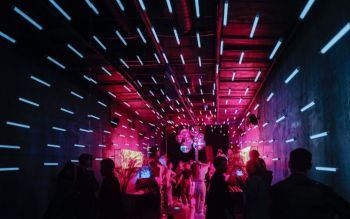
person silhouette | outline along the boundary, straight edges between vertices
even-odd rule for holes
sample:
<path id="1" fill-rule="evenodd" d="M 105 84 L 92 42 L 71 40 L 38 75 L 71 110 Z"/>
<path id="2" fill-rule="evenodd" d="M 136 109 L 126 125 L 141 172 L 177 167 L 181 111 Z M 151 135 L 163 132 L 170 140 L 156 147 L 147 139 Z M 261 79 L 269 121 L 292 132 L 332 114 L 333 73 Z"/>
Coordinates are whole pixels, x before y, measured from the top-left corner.
<path id="1" fill-rule="evenodd" d="M 92 160 L 93 158 L 91 154 L 81 154 L 79 157 L 79 165 L 77 168 L 77 176 L 79 195 L 78 193 L 77 212 L 77 219 L 95 219 L 97 215 L 97 202 L 95 193 L 97 192 L 99 186 L 93 171 L 91 170 L 92 166 Z"/>
<path id="2" fill-rule="evenodd" d="M 337 215 L 340 218 L 350 218 L 350 203 L 338 195 L 329 187 L 318 182 L 311 180 L 307 175 L 312 166 L 312 153 L 303 148 L 298 148 L 290 152 L 289 167 L 291 171 L 291 176 L 271 187 L 271 219 L 278 219 L 282 218 L 287 219 L 296 219 L 294 218 L 303 219 L 328 219 L 333 218 Z"/>
<path id="3" fill-rule="evenodd" d="M 98 219 L 109 219 L 116 218 L 120 219 L 124 218 L 124 214 L 123 210 L 121 193 L 120 184 L 118 180 L 114 174 L 115 165 L 112 159 L 107 158 L 102 160 L 100 170 L 101 174 L 104 178 L 103 179 L 98 197 L 98 204 L 99 208 Z"/>
<path id="4" fill-rule="evenodd" d="M 219 218 L 221 219 L 230 218 L 234 219 L 235 217 L 234 213 L 233 204 L 229 195 L 229 191 L 227 183 L 226 183 L 224 174 L 227 170 L 227 158 L 219 156 L 215 158 L 213 163 L 216 170 L 211 180 L 208 195 L 207 204 L 206 219 L 215 219 Z"/>

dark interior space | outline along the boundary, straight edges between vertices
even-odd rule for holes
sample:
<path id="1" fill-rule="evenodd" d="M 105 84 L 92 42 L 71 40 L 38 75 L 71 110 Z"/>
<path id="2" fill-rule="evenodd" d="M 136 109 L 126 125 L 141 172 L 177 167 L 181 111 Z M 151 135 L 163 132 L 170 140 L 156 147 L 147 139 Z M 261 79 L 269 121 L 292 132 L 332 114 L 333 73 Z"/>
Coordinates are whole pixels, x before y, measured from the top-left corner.
<path id="1" fill-rule="evenodd" d="M 250 218 L 302 218 L 298 209 L 278 217 L 275 208 L 291 209 L 289 204 L 266 207 L 266 203 L 275 203 L 276 191 L 282 194 L 284 180 L 302 173 L 312 185 L 320 185 L 340 203 L 328 218 L 349 218 L 345 209 L 350 200 L 350 115 L 350 0 L 134 0 L 35 0 L 29 1 L 5 0 L 0 3 L 0 61 L 1 70 L 0 91 L 2 103 L 0 117 L 0 194 L 1 218 L 21 219 L 26 218 L 96 218 L 123 218 L 141 218 L 210 218 L 211 207 L 225 199 L 210 192 L 212 181 L 218 180 L 227 188 L 236 218 L 249 218 L 250 213 L 255 212 Z M 77 197 L 82 195 L 79 172 L 84 165 L 78 158 L 83 154 L 88 154 L 87 172 L 97 184 L 91 194 L 96 202 L 90 209 L 86 204 L 82 209 L 97 211 L 86 217 L 78 217 L 81 201 L 73 201 L 68 208 L 75 212 L 73 217 L 64 216 L 64 210 L 57 210 L 62 216 L 49 217 L 50 210 L 59 195 L 59 181 L 67 167 L 73 168 L 71 183 Z M 268 185 L 262 206 L 249 207 L 249 183 L 254 175 L 249 168 L 249 153 L 256 150 L 260 156 L 255 165 L 262 164 Z M 304 148 L 313 155 L 306 172 L 294 170 L 292 151 Z M 328 216 L 323 195 L 315 204 L 324 217 Z M 222 157 L 227 164 L 227 170 L 220 172 L 220 167 L 213 164 Z M 120 199 L 100 204 L 102 199 L 120 192 Z M 113 217 L 104 216 L 103 207 L 115 210 Z M 314 190 L 308 188 L 303 192 L 311 201 Z M 108 182 L 121 185 L 104 190 Z M 199 204 L 203 192 L 207 198 Z M 262 208 L 269 208 L 265 216 Z M 63 188 L 61 196 L 68 191 Z M 217 218 L 226 218 L 216 213 Z"/>

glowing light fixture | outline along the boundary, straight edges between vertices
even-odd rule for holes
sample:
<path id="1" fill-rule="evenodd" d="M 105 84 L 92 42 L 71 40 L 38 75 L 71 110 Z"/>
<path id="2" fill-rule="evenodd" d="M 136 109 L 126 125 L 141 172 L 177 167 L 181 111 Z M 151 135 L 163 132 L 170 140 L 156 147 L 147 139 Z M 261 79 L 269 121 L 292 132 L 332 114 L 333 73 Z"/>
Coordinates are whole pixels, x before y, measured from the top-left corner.
<path id="1" fill-rule="evenodd" d="M 200 35 L 198 31 L 196 34 L 197 44 L 198 48 L 201 48 L 201 44 Z"/>
<path id="2" fill-rule="evenodd" d="M 108 106 L 106 104 L 100 101 L 97 101 L 97 103 L 106 108 Z"/>
<path id="3" fill-rule="evenodd" d="M 188 95 L 191 95 L 190 89 L 188 87 L 187 89 Z"/>
<path id="4" fill-rule="evenodd" d="M 256 105 L 254 108 L 254 110 L 258 110 L 256 109 L 261 105 L 257 104 Z"/>
<path id="5" fill-rule="evenodd" d="M 266 100 L 268 102 L 271 100 L 274 95 L 274 94 L 275 93 L 271 92 Z"/>
<path id="6" fill-rule="evenodd" d="M 15 44 L 16 42 L 16 40 L 8 35 L 1 31 L 0 32 L 0 36 L 12 43 Z"/>
<path id="7" fill-rule="evenodd" d="M 199 18 L 200 16 L 200 9 L 199 0 L 195 0 L 195 5 L 196 17 Z"/>
<path id="8" fill-rule="evenodd" d="M 139 3 L 143 11 L 146 11 L 146 8 L 144 4 L 143 0 L 138 0 Z"/>
<path id="9" fill-rule="evenodd" d="M 350 28 L 350 22 L 348 22 L 332 39 L 322 48 L 320 52 L 323 54 L 324 54 L 336 43 L 346 34 L 349 32 Z"/>
<path id="10" fill-rule="evenodd" d="M 74 144 L 74 148 L 75 147 L 85 148 L 87 146 L 80 144 Z"/>
<path id="11" fill-rule="evenodd" d="M 224 43 L 223 38 L 220 43 L 220 55 L 223 55 L 223 51 Z"/>
<path id="12" fill-rule="evenodd" d="M 115 32 L 118 37 L 125 46 L 127 46 L 127 43 L 124 38 L 117 29 Z"/>
<path id="13" fill-rule="evenodd" d="M 49 0 L 49 1 L 62 15 L 69 21 L 71 21 L 71 17 L 66 13 L 62 7 L 55 2 L 55 0 Z"/>
<path id="14" fill-rule="evenodd" d="M 93 3 L 89 0 L 85 0 L 86 3 L 92 10 L 96 15 L 99 15 L 99 11 L 98 10 Z"/>
<path id="15" fill-rule="evenodd" d="M 224 9 L 223 24 L 225 26 L 227 26 L 228 16 L 228 8 L 229 4 L 228 6 L 228 1 L 225 1 L 224 5 Z"/>
<path id="16" fill-rule="evenodd" d="M 114 98 L 116 98 L 116 95 L 109 91 L 108 90 L 108 94 Z"/>
<path id="17" fill-rule="evenodd" d="M 234 70 L 232 74 L 232 80 L 231 78 L 232 82 L 233 82 L 235 78 L 236 72 Z"/>
<path id="18" fill-rule="evenodd" d="M 218 74 L 219 70 L 219 64 L 216 64 L 216 74 Z"/>
<path id="19" fill-rule="evenodd" d="M 21 128 L 25 128 L 29 129 L 30 127 L 30 126 L 25 124 L 9 121 L 6 122 L 7 125 Z"/>
<path id="20" fill-rule="evenodd" d="M 18 171 L 21 169 L 18 167 L 0 167 L 0 172 L 14 171 Z"/>
<path id="21" fill-rule="evenodd" d="M 94 35 L 93 38 L 95 41 L 96 42 L 97 42 L 102 49 L 105 50 L 107 49 L 105 45 L 102 43 L 98 37 Z"/>
<path id="22" fill-rule="evenodd" d="M 302 11 L 300 15 L 299 14 L 299 19 L 302 20 L 303 20 L 312 6 L 315 1 L 316 0 L 308 0 L 308 1 Z"/>
<path id="23" fill-rule="evenodd" d="M 323 132 L 321 133 L 315 134 L 310 136 L 310 139 L 318 139 L 316 138 L 326 137 L 328 134 L 328 132 Z"/>
<path id="24" fill-rule="evenodd" d="M 43 27 L 29 16 L 20 9 L 19 8 L 15 6 L 13 9 L 14 9 L 14 11 L 27 21 L 35 27 L 40 30 L 43 30 Z"/>
<path id="25" fill-rule="evenodd" d="M 90 82 L 94 83 L 95 84 L 99 83 L 93 79 L 92 78 L 85 75 L 83 75 L 83 78 Z"/>
<path id="26" fill-rule="evenodd" d="M 242 98 L 240 98 L 238 102 L 240 105 L 242 101 Z"/>
<path id="27" fill-rule="evenodd" d="M 173 75 L 171 75 L 171 79 L 173 83 L 175 83 L 175 79 L 174 79 Z"/>
<path id="28" fill-rule="evenodd" d="M 63 112 L 73 115 L 74 113 L 74 112 L 65 108 L 60 107 L 62 108 L 59 109 Z"/>
<path id="29" fill-rule="evenodd" d="M 184 55 L 180 54 L 181 61 L 183 65 L 185 65 L 185 61 L 183 56 Z"/>
<path id="30" fill-rule="evenodd" d="M 151 27 L 151 29 L 152 33 L 155 38 L 156 42 L 159 44 L 159 39 L 155 30 L 154 27 Z"/>
<path id="31" fill-rule="evenodd" d="M 259 15 L 256 15 L 254 19 L 254 20 L 250 34 L 250 38 L 253 38 L 255 32 L 259 19 Z"/>
<path id="32" fill-rule="evenodd" d="M 148 43 L 147 42 L 143 34 L 139 28 L 136 28 L 138 33 L 144 44 Z"/>
<path id="33" fill-rule="evenodd" d="M 184 77 L 185 83 L 189 83 L 188 82 L 186 75 L 182 76 Z"/>
<path id="34" fill-rule="evenodd" d="M 160 61 L 156 53 L 154 53 L 154 57 L 155 57 L 157 62 L 160 64 Z"/>
<path id="35" fill-rule="evenodd" d="M 120 1 L 122 0 L 116 0 L 117 3 L 119 7 L 122 11 L 126 11 L 125 10 L 123 3 Z"/>
<path id="36" fill-rule="evenodd" d="M 57 148 L 61 148 L 61 146 L 56 144 L 47 144 L 47 147 Z"/>
<path id="37" fill-rule="evenodd" d="M 66 132 L 66 129 L 58 127 L 53 126 L 52 129 L 57 131 Z"/>
<path id="38" fill-rule="evenodd" d="M 297 139 L 294 138 L 291 138 L 289 139 L 288 139 L 284 142 L 289 143 L 293 142 Z"/>
<path id="39" fill-rule="evenodd" d="M 283 40 L 279 39 L 276 44 L 269 57 L 270 60 L 272 60 L 275 55 L 277 51 L 280 47 L 282 43 L 282 41 Z"/>
<path id="40" fill-rule="evenodd" d="M 21 147 L 20 146 L 8 145 L 0 145 L 0 149 L 21 149 Z"/>
<path id="41" fill-rule="evenodd" d="M 244 56 L 244 51 L 242 51 L 240 56 L 239 63 L 240 64 L 242 64 Z"/>
<path id="42" fill-rule="evenodd" d="M 71 94 L 76 97 L 80 99 L 84 99 L 84 97 L 77 93 L 73 91 L 70 91 L 70 95 Z"/>
<path id="43" fill-rule="evenodd" d="M 129 67 L 125 61 L 121 58 L 119 59 L 122 64 L 128 69 L 129 69 Z"/>
<path id="44" fill-rule="evenodd" d="M 173 13 L 172 4 L 171 6 L 171 1 L 170 0 L 166 0 L 167 5 L 169 13 Z"/>
<path id="45" fill-rule="evenodd" d="M 144 65 L 142 61 L 138 55 L 136 55 L 136 56 L 138 60 L 141 65 Z"/>
<path id="46" fill-rule="evenodd" d="M 47 56 L 46 58 L 53 63 L 63 69 L 66 69 L 66 67 L 55 59 L 50 56 Z"/>
<path id="47" fill-rule="evenodd" d="M 173 30 L 177 44 L 180 45 L 180 42 L 178 34 L 176 28 L 173 28 Z"/>
<path id="48" fill-rule="evenodd" d="M 299 73 L 300 69 L 298 66 L 288 77 L 284 82 L 286 84 L 290 82 L 288 81 L 290 81 Z"/>
<path id="49" fill-rule="evenodd" d="M 315 105 L 315 103 L 316 102 L 312 101 L 300 109 L 301 112 L 303 112 Z"/>
<path id="50" fill-rule="evenodd" d="M 325 167 L 317 166 L 314 168 L 318 171 L 334 172 L 337 172 L 338 168 L 332 167 Z"/>
<path id="51" fill-rule="evenodd" d="M 244 95 L 248 95 L 247 94 L 249 90 L 249 87 L 247 87 L 245 91 Z"/>
<path id="52" fill-rule="evenodd" d="M 198 57 L 198 61 L 199 67 L 202 67 L 201 57 L 199 55 Z"/>
<path id="53" fill-rule="evenodd" d="M 169 63 L 167 57 L 165 53 L 162 53 L 164 59 L 167 64 Z"/>
<path id="54" fill-rule="evenodd" d="M 112 73 L 108 71 L 105 67 L 101 67 L 101 68 L 104 72 L 110 76 L 112 76 Z"/>
<path id="55" fill-rule="evenodd" d="M 30 100 L 20 97 L 17 99 L 22 102 L 26 103 L 33 106 L 37 107 L 41 106 L 39 104 Z"/>
<path id="56" fill-rule="evenodd" d="M 276 123 L 278 123 L 284 120 L 286 117 L 284 114 L 283 116 L 279 117 L 276 121 Z"/>
<path id="57" fill-rule="evenodd" d="M 259 70 L 255 78 L 254 82 L 257 82 L 261 74 L 261 70 Z"/>
<path id="58" fill-rule="evenodd" d="M 73 46 L 69 44 L 67 44 L 67 47 L 72 51 L 78 56 L 81 58 L 84 58 L 84 56 L 75 48 Z"/>
<path id="59" fill-rule="evenodd" d="M 156 85 L 157 83 L 157 81 L 156 80 L 152 75 L 151 78 Z"/>
<path id="60" fill-rule="evenodd" d="M 265 122 L 262 126 L 262 127 L 266 127 L 269 123 L 270 122 Z"/>

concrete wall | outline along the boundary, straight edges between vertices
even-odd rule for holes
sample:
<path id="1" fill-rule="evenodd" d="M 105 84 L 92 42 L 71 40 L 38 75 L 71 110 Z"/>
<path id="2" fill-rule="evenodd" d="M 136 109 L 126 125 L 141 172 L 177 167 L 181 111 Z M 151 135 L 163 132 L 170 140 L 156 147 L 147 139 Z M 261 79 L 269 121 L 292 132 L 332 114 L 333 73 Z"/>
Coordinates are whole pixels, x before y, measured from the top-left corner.
<path id="1" fill-rule="evenodd" d="M 115 150 L 126 149 L 146 151 L 142 147 L 154 144 L 153 132 L 148 125 L 144 125 L 132 114 L 115 103 L 108 97 L 86 83 L 81 75 L 75 79 L 71 77 L 70 71 L 62 71 L 42 57 L 34 55 L 20 47 L 20 44 L 10 44 L 5 41 L 1 41 L 0 63 L 1 68 L 0 93 L 1 98 L 0 129 L 1 136 L 0 141 L 0 168 L 11 167 L 20 168 L 16 171 L 0 171 L 0 194 L 1 218 L 41 218 L 49 202 L 54 178 L 65 162 L 72 160 L 77 160 L 80 153 L 92 153 L 97 159 L 93 163 L 97 178 L 100 178 L 99 170 L 99 159 L 114 155 Z M 118 128 L 111 128 L 110 121 L 112 116 L 116 116 L 114 112 L 121 114 Z M 20 128 L 7 125 L 8 121 L 29 125 L 31 128 Z M 39 107 L 34 106 L 18 101 L 20 97 L 39 103 Z M 31 79 L 31 75 L 50 83 L 50 88 Z M 74 115 L 60 111 L 61 107 L 74 111 Z M 20 146 L 20 149 L 5 149 L 4 145 Z M 81 95 L 84 99 L 73 96 L 69 91 L 73 91 Z M 65 132 L 53 130 L 53 126 L 64 128 Z M 79 131 L 80 128 L 92 130 L 92 134 Z M 44 162 L 57 163 L 57 166 L 45 166 Z M 89 113 L 101 119 L 88 118 Z M 130 126 L 128 119 L 133 120 L 135 127 Z M 48 147 L 47 144 L 55 144 L 61 147 Z M 74 144 L 86 145 L 84 148 L 74 146 Z M 104 103 L 106 107 L 99 105 L 97 101 Z M 143 132 L 143 136 L 138 134 Z M 148 136 L 147 140 L 144 136 Z"/>
<path id="2" fill-rule="evenodd" d="M 317 171 L 313 168 L 310 175 L 315 179 L 331 186 L 350 201 L 350 122 L 349 115 L 350 97 L 350 32 L 345 36 L 325 54 L 320 53 L 321 48 L 350 21 L 350 2 L 346 0 L 326 1 L 316 1 L 305 20 L 299 22 L 296 33 L 282 53 L 258 96 L 257 101 L 260 105 L 257 113 L 260 118 L 258 131 L 251 131 L 241 138 L 244 147 L 248 145 L 253 145 L 252 140 L 265 142 L 256 145 L 261 153 L 265 156 L 270 169 L 274 171 L 274 182 L 284 178 L 289 174 L 287 164 L 289 152 L 294 148 L 301 147 L 309 149 L 313 154 L 313 166 L 335 167 L 339 169 L 334 173 Z M 296 67 L 300 67 L 300 72 L 286 85 L 284 81 Z M 312 140 L 309 138 L 312 134 L 328 131 L 328 136 Z M 305 112 L 300 112 L 301 108 L 313 100 L 317 103 Z M 287 118 L 279 123 L 275 122 L 283 113 Z M 271 92 L 275 92 L 273 97 L 268 103 L 266 99 Z M 297 140 L 289 144 L 284 141 L 293 137 Z M 269 124 L 264 129 L 261 125 L 268 120 Z M 280 158 L 280 161 L 272 161 L 272 158 Z M 274 139 L 274 143 L 268 143 L 269 139 Z"/>

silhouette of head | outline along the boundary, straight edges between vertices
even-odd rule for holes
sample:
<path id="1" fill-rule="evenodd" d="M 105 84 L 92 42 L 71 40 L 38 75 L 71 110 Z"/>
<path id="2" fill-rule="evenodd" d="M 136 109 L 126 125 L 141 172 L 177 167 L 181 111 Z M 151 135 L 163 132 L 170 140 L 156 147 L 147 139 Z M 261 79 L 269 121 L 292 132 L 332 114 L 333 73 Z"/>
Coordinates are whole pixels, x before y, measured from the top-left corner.
<path id="1" fill-rule="evenodd" d="M 104 159 L 103 159 L 100 164 L 101 164 L 100 171 L 102 175 L 102 176 L 106 176 L 112 174 L 113 174 L 113 173 L 115 166 L 114 161 L 108 158 Z"/>
<path id="2" fill-rule="evenodd" d="M 84 153 L 80 155 L 79 158 L 79 165 L 82 167 L 87 168 L 91 168 L 92 166 L 92 162 L 93 156 L 90 154 L 89 154 Z"/>
<path id="3" fill-rule="evenodd" d="M 58 177 L 64 179 L 72 179 L 70 180 L 74 179 L 75 175 L 75 170 L 76 172 L 75 168 L 76 168 L 75 164 L 71 162 L 68 162 L 64 164 L 64 166 L 60 172 L 59 171 Z"/>
<path id="4" fill-rule="evenodd" d="M 249 152 L 249 156 L 250 160 L 258 160 L 258 159 L 260 155 L 258 151 L 256 150 L 252 150 Z"/>
<path id="5" fill-rule="evenodd" d="M 224 157 L 219 156 L 214 159 L 213 164 L 217 172 L 221 173 L 225 173 L 227 170 L 227 159 Z"/>
<path id="6" fill-rule="evenodd" d="M 307 150 L 303 148 L 298 148 L 290 152 L 289 164 L 289 168 L 290 168 L 292 172 L 298 172 L 305 173 L 309 171 L 311 169 L 312 165 L 312 153 Z"/>

